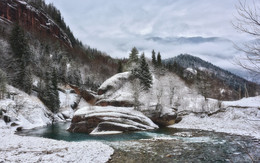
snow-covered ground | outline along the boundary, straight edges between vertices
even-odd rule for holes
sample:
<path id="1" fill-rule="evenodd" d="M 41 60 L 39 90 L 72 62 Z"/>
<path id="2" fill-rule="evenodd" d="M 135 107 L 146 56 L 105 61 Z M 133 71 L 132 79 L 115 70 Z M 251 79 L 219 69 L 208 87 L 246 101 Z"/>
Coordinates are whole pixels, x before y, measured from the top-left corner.
<path id="1" fill-rule="evenodd" d="M 30 96 L 27 94 L 11 86 L 7 86 L 7 90 L 12 94 L 10 99 L 4 99 L 0 100 L 0 110 L 2 110 L 2 112 L 3 116 L 7 116 L 9 117 L 11 122 L 7 125 L 12 125 L 10 124 L 16 125 L 25 129 L 28 129 L 43 126 L 49 124 L 51 124 L 51 120 L 52 114 L 43 104 L 38 98 L 34 96 Z"/>
<path id="2" fill-rule="evenodd" d="M 110 158 L 114 151 L 111 147 L 100 142 L 69 142 L 53 140 L 49 139 L 32 137 L 24 136 L 20 136 L 13 134 L 13 132 L 10 128 L 6 128 L 0 127 L 0 162 L 10 163 L 17 162 L 50 162 L 61 163 L 65 162 L 90 163 L 100 163 L 107 162 Z"/>
<path id="3" fill-rule="evenodd" d="M 17 127 L 21 127 L 25 129 L 29 129 L 46 125 L 51 123 L 53 114 L 43 104 L 36 96 L 32 95 L 31 96 L 11 86 L 7 86 L 7 91 L 16 95 L 8 99 L 4 99 L 0 100 L 0 110 L 3 115 L 0 115 L 0 162 L 75 162 L 107 162 L 113 153 L 113 149 L 110 147 L 100 142 L 72 142 L 58 141 L 49 139 L 15 135 L 14 133 Z M 74 112 L 70 106 L 76 98 L 76 94 L 68 94 L 60 92 L 61 111 L 56 117 L 59 121 L 59 114 L 69 114 L 66 116 L 72 116 Z M 5 122 L 3 117 L 9 117 L 11 122 Z M 86 104 L 83 100 L 80 105 L 85 106 Z"/>
<path id="4" fill-rule="evenodd" d="M 223 112 L 220 112 L 211 116 L 194 114 L 190 114 L 183 117 L 183 119 L 180 123 L 169 126 L 176 128 L 187 128 L 207 130 L 242 135 L 252 136 L 260 139 L 260 96 L 255 97 L 245 98 L 238 101 L 227 101 L 222 103 L 222 107 Z"/>

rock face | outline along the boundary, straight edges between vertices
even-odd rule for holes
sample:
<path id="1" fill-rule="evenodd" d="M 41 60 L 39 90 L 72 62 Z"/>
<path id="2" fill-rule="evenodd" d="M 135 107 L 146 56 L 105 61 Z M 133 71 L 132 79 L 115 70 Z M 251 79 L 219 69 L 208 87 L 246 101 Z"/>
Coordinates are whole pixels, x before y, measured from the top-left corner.
<path id="1" fill-rule="evenodd" d="M 20 0 L 1 0 L 0 3 L 0 19 L 2 19 L 6 21 L 7 22 L 16 22 L 20 25 L 33 31 L 40 31 L 41 36 L 43 37 L 48 36 L 54 39 L 58 39 L 67 45 L 67 46 L 72 47 L 71 43 L 67 35 L 60 29 L 58 25 L 49 18 L 43 11 L 35 9 L 35 8 L 28 4 L 24 1 Z"/>
<path id="2" fill-rule="evenodd" d="M 98 99 L 96 93 L 89 90 L 87 90 L 81 89 L 75 86 L 71 85 L 69 86 L 74 89 L 75 93 L 79 95 L 87 101 L 85 102 L 87 102 L 92 105 L 94 105 Z"/>
<path id="3" fill-rule="evenodd" d="M 115 101 L 111 100 L 107 101 L 108 100 L 101 100 L 97 102 L 96 105 L 99 106 L 108 106 L 123 107 L 133 107 L 134 105 L 132 102 L 128 101 L 121 101 L 113 100 Z"/>
<path id="4" fill-rule="evenodd" d="M 98 95 L 102 95 L 108 92 L 113 93 L 117 90 L 121 88 L 131 77 L 131 72 L 122 72 L 124 73 L 119 73 L 110 78 L 103 83 L 98 90 Z"/>
<path id="5" fill-rule="evenodd" d="M 156 125 L 148 118 L 143 114 L 141 112 L 137 111 L 132 108 L 122 107 L 105 107 L 93 106 L 91 107 L 85 107 L 80 109 L 75 113 L 70 127 L 67 131 L 74 132 L 78 132 L 96 134 L 94 133 L 109 131 L 119 131 L 123 132 L 130 131 L 153 130 L 159 127 Z"/>
<path id="6" fill-rule="evenodd" d="M 159 104 L 157 104 L 154 109 L 152 106 L 149 111 L 145 113 L 146 116 L 150 118 L 153 122 L 161 127 L 165 127 L 173 124 L 180 121 L 181 119 L 177 117 L 177 114 L 175 110 L 171 108 L 168 108 Z"/>

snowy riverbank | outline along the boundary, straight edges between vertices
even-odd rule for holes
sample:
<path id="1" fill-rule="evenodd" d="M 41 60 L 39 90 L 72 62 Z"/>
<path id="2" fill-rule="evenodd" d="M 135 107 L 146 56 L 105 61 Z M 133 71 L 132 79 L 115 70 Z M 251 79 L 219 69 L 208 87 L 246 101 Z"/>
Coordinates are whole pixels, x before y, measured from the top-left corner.
<path id="1" fill-rule="evenodd" d="M 169 126 L 175 128 L 182 128 L 199 129 L 213 131 L 218 132 L 222 132 L 240 135 L 252 136 L 256 138 L 260 139 L 260 97 L 259 96 L 255 97 L 245 98 L 238 101 L 227 102 L 223 102 L 222 105 L 224 111 L 215 114 L 210 116 L 206 115 L 191 114 L 184 116 L 182 121 L 180 123 Z"/>
<path id="2" fill-rule="evenodd" d="M 107 162 L 110 158 L 114 151 L 111 147 L 100 142 L 70 142 L 60 141 L 42 138 L 15 135 L 11 129 L 2 127 L 0 130 L 0 143 L 1 141 L 0 150 L 0 162 L 53 162 L 57 163 L 66 162 L 77 162 L 91 163 L 89 162 L 98 163 Z"/>

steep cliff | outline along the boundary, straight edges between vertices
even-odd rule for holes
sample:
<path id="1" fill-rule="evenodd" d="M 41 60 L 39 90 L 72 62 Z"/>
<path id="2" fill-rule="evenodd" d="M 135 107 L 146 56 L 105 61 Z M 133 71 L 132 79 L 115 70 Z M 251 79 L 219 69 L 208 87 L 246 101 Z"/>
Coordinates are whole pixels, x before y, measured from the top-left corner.
<path id="1" fill-rule="evenodd" d="M 39 33 L 42 37 L 50 37 L 53 39 L 57 39 L 69 47 L 73 47 L 72 46 L 71 42 L 65 32 L 41 9 L 37 9 L 30 5 L 24 1 L 18 0 L 1 0 L 0 3 L 0 20 L 2 20 L 2 22 L 9 23 L 17 23 L 27 29 L 31 31 Z"/>

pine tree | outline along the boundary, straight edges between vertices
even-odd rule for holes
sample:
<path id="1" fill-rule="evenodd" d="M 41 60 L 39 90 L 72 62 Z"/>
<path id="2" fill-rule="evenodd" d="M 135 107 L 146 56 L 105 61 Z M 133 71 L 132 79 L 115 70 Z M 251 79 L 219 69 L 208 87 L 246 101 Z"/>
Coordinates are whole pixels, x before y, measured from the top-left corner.
<path id="1" fill-rule="evenodd" d="M 139 53 L 136 47 L 133 47 L 130 54 L 129 55 L 129 61 L 132 62 L 136 62 L 137 64 L 138 60 L 138 53 Z"/>
<path id="2" fill-rule="evenodd" d="M 57 113 L 60 107 L 59 94 L 58 89 L 58 85 L 56 69 L 54 67 L 52 70 L 51 79 L 52 83 L 51 81 L 52 87 L 52 98 L 53 104 L 51 109 L 53 113 Z"/>
<path id="3" fill-rule="evenodd" d="M 82 83 L 81 74 L 78 66 L 76 65 L 75 67 L 75 64 L 71 64 L 71 66 L 68 73 L 68 79 L 67 79 L 69 83 L 80 87 Z"/>
<path id="4" fill-rule="evenodd" d="M 154 50 L 152 50 L 152 61 L 153 65 L 156 65 L 157 63 L 155 54 L 156 54 Z"/>
<path id="5" fill-rule="evenodd" d="M 40 82 L 38 86 L 38 87 L 40 90 L 40 92 L 38 94 L 38 96 L 43 102 L 53 113 L 57 113 L 60 107 L 59 95 L 58 90 L 58 85 L 56 69 L 54 68 L 52 68 L 51 73 L 49 68 L 48 72 L 47 70 L 44 79 L 44 83 Z"/>
<path id="6" fill-rule="evenodd" d="M 118 68 L 117 73 L 122 73 L 123 72 L 123 68 L 122 61 L 119 61 L 118 64 Z"/>
<path id="7" fill-rule="evenodd" d="M 30 94 L 31 93 L 32 85 L 32 80 L 30 68 L 31 60 L 31 54 L 29 48 L 23 29 L 17 24 L 13 27 L 9 40 L 11 48 L 14 54 L 14 58 L 12 61 L 12 65 L 10 66 L 14 72 L 13 71 L 13 75 L 11 78 L 11 83 L 16 87 Z"/>
<path id="8" fill-rule="evenodd" d="M 5 72 L 3 72 L 0 68 L 0 99 L 3 99 L 4 97 L 4 95 L 6 91 L 6 85 L 7 81 L 6 83 L 7 78 L 6 80 L 6 76 Z"/>
<path id="9" fill-rule="evenodd" d="M 137 75 L 136 75 L 140 80 L 141 85 L 143 85 L 143 87 L 145 90 L 149 90 L 147 89 L 151 88 L 152 82 L 152 76 L 150 72 L 149 67 L 145 59 L 145 56 L 143 52 L 140 58 L 140 63 L 137 71 Z"/>
<path id="10" fill-rule="evenodd" d="M 157 57 L 157 66 L 160 67 L 162 66 L 161 56 L 160 52 L 158 52 Z"/>

